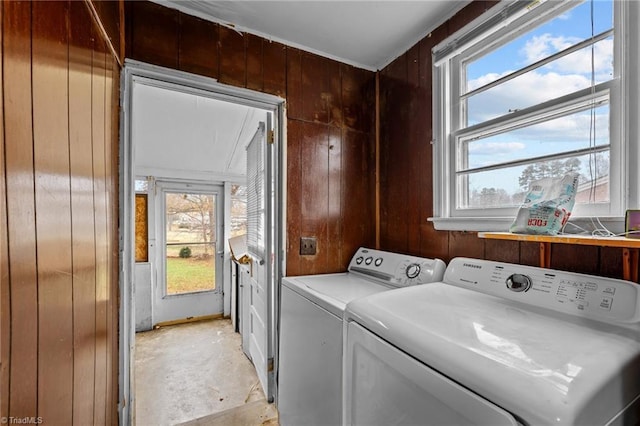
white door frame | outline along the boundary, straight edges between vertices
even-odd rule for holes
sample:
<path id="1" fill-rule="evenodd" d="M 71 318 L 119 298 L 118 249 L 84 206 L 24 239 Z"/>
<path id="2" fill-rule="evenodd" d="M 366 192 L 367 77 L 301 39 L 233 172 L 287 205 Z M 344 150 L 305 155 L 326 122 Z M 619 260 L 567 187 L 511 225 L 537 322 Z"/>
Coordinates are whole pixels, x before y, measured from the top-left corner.
<path id="1" fill-rule="evenodd" d="M 277 151 L 276 220 L 278 224 L 275 253 L 279 258 L 274 262 L 276 279 L 271 288 L 270 301 L 272 305 L 271 331 L 269 335 L 271 348 L 278 347 L 277 324 L 277 317 L 279 297 L 279 279 L 283 274 L 285 262 L 284 250 L 285 232 L 285 191 L 286 185 L 285 100 L 279 97 L 249 90 L 221 84 L 214 79 L 127 59 L 121 77 L 121 118 L 120 123 L 119 230 L 119 274 L 120 296 L 119 319 L 120 323 L 119 348 L 119 424 L 125 426 L 134 424 L 134 394 L 135 304 L 133 284 L 135 253 L 134 219 L 135 213 L 135 152 L 131 135 L 132 88 L 135 82 L 217 99 L 273 111 L 275 122 L 275 147 Z M 277 351 L 274 349 L 276 360 L 274 368 L 277 368 Z M 225 243 L 225 252 L 229 251 Z"/>

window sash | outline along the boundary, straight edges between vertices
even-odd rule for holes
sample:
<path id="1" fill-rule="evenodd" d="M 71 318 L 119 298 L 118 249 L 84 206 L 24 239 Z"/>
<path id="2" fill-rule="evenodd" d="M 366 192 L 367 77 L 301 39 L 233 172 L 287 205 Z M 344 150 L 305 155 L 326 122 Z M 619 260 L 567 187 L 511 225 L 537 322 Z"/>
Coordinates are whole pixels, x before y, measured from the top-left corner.
<path id="1" fill-rule="evenodd" d="M 609 103 L 611 87 L 615 85 L 616 81 L 610 81 L 592 89 L 586 89 L 566 96 L 558 100 L 553 100 L 504 116 L 499 117 L 452 133 L 455 148 L 454 153 L 456 159 L 454 172 L 474 171 L 464 165 L 465 161 L 461 158 L 460 147 L 462 142 L 481 139 L 505 133 L 584 111 Z M 532 158 L 528 161 L 520 160 L 494 164 L 487 168 L 497 168 L 501 165 L 507 166 L 511 164 L 536 162 L 537 158 Z M 556 155 L 560 156 L 570 151 L 559 151 Z M 585 149 L 575 150 L 577 154 Z"/>
<path id="2" fill-rule="evenodd" d="M 533 7 L 539 1 L 535 0 L 517 0 L 506 4 L 497 6 L 500 10 L 499 13 L 484 15 L 476 19 L 464 29 L 437 46 L 433 50 L 433 63 L 437 65 L 445 61 L 458 54 L 460 50 L 467 49 L 471 46 L 477 45 L 481 40 L 485 40 L 489 34 L 494 33 L 497 26 L 506 26 L 517 21 L 529 12 L 529 8 Z"/>
<path id="3" fill-rule="evenodd" d="M 512 80 L 518 77 L 552 62 L 567 56 L 584 48 L 592 46 L 600 41 L 604 40 L 613 35 L 614 31 L 615 30 L 611 29 L 598 34 L 591 38 L 586 39 L 563 50 L 555 53 L 527 66 L 513 72 L 475 89 L 460 95 L 461 100 L 467 99 L 473 96 Z M 470 62 L 469 58 L 465 58 L 465 62 Z"/>

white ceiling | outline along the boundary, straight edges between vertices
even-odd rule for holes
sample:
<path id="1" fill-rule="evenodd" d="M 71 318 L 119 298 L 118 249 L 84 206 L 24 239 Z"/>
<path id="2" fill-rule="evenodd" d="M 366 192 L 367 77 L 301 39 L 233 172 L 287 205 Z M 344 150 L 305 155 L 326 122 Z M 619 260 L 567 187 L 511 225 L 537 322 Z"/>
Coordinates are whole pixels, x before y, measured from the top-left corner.
<path id="1" fill-rule="evenodd" d="M 218 23 L 232 26 L 240 32 L 244 31 L 362 68 L 375 71 L 383 68 L 471 1 L 469 0 L 415 0 L 411 1 L 397 0 L 370 1 L 366 0 L 336 1 L 299 0 L 295 1 L 250 0 L 236 1 L 192 0 L 151 0 L 157 3 Z"/>
<path id="2" fill-rule="evenodd" d="M 246 173 L 246 147 L 258 128 L 258 121 L 266 121 L 266 111 L 196 95 L 143 84 L 135 83 L 133 89 L 132 135 L 135 152 L 135 166 L 137 175 L 150 175 L 171 178 L 179 178 L 217 180 L 242 180 Z"/>

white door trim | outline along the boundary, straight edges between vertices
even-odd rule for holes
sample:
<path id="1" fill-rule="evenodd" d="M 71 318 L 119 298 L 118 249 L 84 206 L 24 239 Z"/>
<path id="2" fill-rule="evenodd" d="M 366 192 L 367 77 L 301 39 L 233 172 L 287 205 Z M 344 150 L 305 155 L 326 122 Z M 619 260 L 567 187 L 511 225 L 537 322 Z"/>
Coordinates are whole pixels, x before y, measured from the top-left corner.
<path id="1" fill-rule="evenodd" d="M 135 82 L 227 101 L 244 105 L 273 111 L 275 116 L 275 143 L 277 151 L 278 165 L 277 206 L 279 226 L 277 230 L 276 257 L 279 253 L 282 259 L 276 259 L 277 273 L 272 295 L 273 313 L 279 312 L 279 279 L 282 274 L 284 262 L 283 242 L 285 241 L 284 204 L 285 200 L 284 187 L 286 168 L 282 161 L 285 157 L 285 100 L 279 97 L 219 83 L 214 79 L 127 59 L 121 75 L 121 94 L 120 98 L 121 114 L 120 126 L 119 205 L 119 268 L 120 301 L 119 316 L 120 325 L 119 346 L 119 424 L 125 426 L 134 424 L 134 403 L 135 399 L 133 382 L 135 341 L 135 311 L 133 281 L 135 245 L 133 221 L 135 214 L 135 176 L 134 172 L 135 152 L 132 141 L 131 126 L 132 91 Z M 273 321 L 274 327 L 270 334 L 273 346 L 277 349 L 277 322 Z"/>

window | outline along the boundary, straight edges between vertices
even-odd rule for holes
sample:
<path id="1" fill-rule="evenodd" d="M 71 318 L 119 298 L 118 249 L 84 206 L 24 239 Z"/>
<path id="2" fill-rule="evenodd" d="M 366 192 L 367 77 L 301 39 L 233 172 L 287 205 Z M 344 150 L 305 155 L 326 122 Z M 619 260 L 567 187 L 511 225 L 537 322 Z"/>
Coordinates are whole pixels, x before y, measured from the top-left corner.
<path id="1" fill-rule="evenodd" d="M 230 216 L 231 225 L 230 234 L 232 238 L 235 237 L 245 235 L 247 234 L 247 185 L 232 184 L 231 187 L 231 218 Z"/>
<path id="2" fill-rule="evenodd" d="M 258 130 L 247 147 L 247 247 L 249 252 L 261 258 L 265 257 L 266 249 L 265 245 L 266 235 L 266 228 L 265 224 L 266 216 L 265 182 L 265 128 L 264 123 L 260 122 Z"/>
<path id="3" fill-rule="evenodd" d="M 631 93 L 638 93 L 637 77 L 628 78 L 627 74 L 638 74 L 628 59 L 632 51 L 637 65 L 637 49 L 626 50 L 622 27 L 631 14 L 638 15 L 636 3 L 609 0 L 567 1 L 521 1 L 501 3 L 456 34 L 434 48 L 434 222 L 437 229 L 507 230 L 532 180 L 574 172 L 581 176 L 574 216 L 612 218 L 624 216 L 625 209 L 637 204 L 637 194 L 624 192 L 630 182 L 637 182 L 637 173 L 628 166 L 637 155 L 637 132 L 625 127 L 626 119 L 638 109 L 627 102 Z M 637 33 L 636 25 L 626 28 Z"/>
<path id="4" fill-rule="evenodd" d="M 166 295 L 172 295 L 212 290 L 216 289 L 216 273 L 217 221 L 217 194 L 213 192 L 182 192 L 165 191 L 164 195 L 165 221 L 165 271 Z"/>
<path id="5" fill-rule="evenodd" d="M 148 198 L 147 194 L 148 190 L 148 179 L 135 179 L 135 188 L 136 192 L 135 197 L 135 262 L 148 262 Z"/>
<path id="6" fill-rule="evenodd" d="M 136 193 L 135 196 L 135 262 L 148 262 L 148 205 L 147 194 Z"/>

